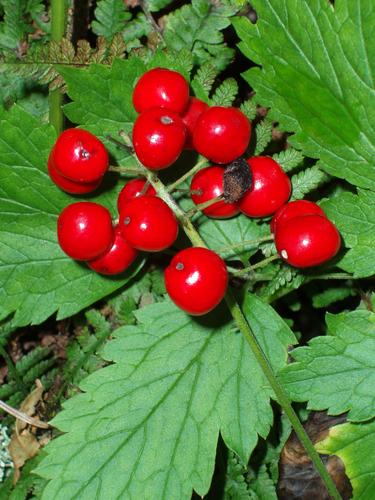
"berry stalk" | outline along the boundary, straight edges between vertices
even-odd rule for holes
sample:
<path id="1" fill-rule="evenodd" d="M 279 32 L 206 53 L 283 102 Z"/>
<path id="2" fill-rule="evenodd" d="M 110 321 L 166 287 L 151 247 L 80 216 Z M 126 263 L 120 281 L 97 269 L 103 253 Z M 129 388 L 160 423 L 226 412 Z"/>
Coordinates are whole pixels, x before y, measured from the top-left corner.
<path id="1" fill-rule="evenodd" d="M 53 41 L 60 42 L 64 36 L 66 21 L 66 8 L 67 10 L 66 0 L 51 0 L 51 40 Z M 62 110 L 63 96 L 59 89 L 57 89 L 50 92 L 49 97 L 50 104 L 49 109 L 49 122 L 55 129 L 58 135 L 63 129 L 63 123 L 64 119 Z"/>
<path id="2" fill-rule="evenodd" d="M 231 289 L 228 288 L 225 298 L 228 307 L 237 326 L 247 341 L 265 376 L 275 394 L 277 400 L 287 415 L 295 432 L 325 484 L 327 490 L 333 499 L 337 500 L 341 500 L 341 496 L 337 490 L 336 486 L 331 477 L 328 473 L 320 457 L 302 425 L 292 406 L 290 399 L 278 381 L 268 360 L 249 325 L 238 304 Z M 157 192 L 159 197 L 163 199 L 174 212 L 184 231 L 193 245 L 207 248 L 207 246 L 201 237 L 188 216 L 179 206 L 171 195 L 168 189 L 155 174 L 144 168 L 144 175 Z M 277 256 L 272 256 L 272 261 L 273 259 Z"/>

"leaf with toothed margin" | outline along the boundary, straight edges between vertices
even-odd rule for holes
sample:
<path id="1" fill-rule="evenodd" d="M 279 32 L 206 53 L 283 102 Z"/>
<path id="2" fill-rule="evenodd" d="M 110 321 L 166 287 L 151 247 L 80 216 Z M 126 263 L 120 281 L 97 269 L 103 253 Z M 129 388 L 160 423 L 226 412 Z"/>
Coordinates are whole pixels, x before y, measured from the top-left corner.
<path id="1" fill-rule="evenodd" d="M 272 393 L 244 338 L 234 327 L 224 308 L 217 309 L 210 315 L 199 318 L 190 317 L 168 301 L 143 308 L 136 313 L 138 324 L 121 328 L 113 332 L 114 339 L 105 346 L 104 357 L 113 363 L 91 375 L 81 383 L 82 393 L 65 403 L 63 410 L 52 423 L 65 433 L 50 443 L 46 449 L 48 454 L 36 472 L 50 480 L 41 498 L 58 500 L 68 498 L 90 499 L 95 498 L 125 498 L 133 499 L 175 498 L 189 500 L 193 489 L 203 496 L 208 491 L 213 471 L 219 431 L 229 448 L 235 451 L 246 464 L 259 435 L 264 437 L 268 434 L 272 420 L 270 401 Z M 275 371 L 285 365 L 287 358 L 287 346 L 295 341 L 293 334 L 272 308 L 255 297 L 248 295 L 244 307 L 244 312 Z"/>
<path id="2" fill-rule="evenodd" d="M 64 254 L 57 243 L 56 222 L 60 211 L 67 205 L 77 200 L 59 190 L 51 181 L 47 172 L 47 159 L 55 139 L 54 129 L 48 125 L 41 125 L 37 119 L 14 105 L 9 112 L 3 112 L 0 116 L 0 320 L 14 313 L 14 325 L 38 324 L 56 312 L 59 319 L 70 316 L 111 293 L 126 283 L 142 263 L 138 263 L 130 272 L 116 279 L 110 279 L 96 274 L 81 263 L 74 262 Z M 104 204 L 114 212 L 113 202 L 115 195 L 108 190 L 89 199 Z"/>
<path id="3" fill-rule="evenodd" d="M 375 165 L 373 152 L 375 143 L 375 45 L 373 41 L 373 27 L 375 23 L 375 4 L 373 0 L 341 0 L 334 3 L 324 0 L 252 0 L 251 4 L 257 13 L 257 21 L 254 25 L 245 17 L 236 18 L 233 23 L 240 40 L 239 47 L 246 56 L 261 67 L 253 67 L 243 75 L 254 90 L 257 101 L 262 105 L 270 108 L 270 118 L 278 122 L 281 129 L 295 133 L 289 139 L 290 143 L 309 157 L 320 159 L 319 166 L 331 175 L 344 179 L 357 186 L 375 190 Z"/>

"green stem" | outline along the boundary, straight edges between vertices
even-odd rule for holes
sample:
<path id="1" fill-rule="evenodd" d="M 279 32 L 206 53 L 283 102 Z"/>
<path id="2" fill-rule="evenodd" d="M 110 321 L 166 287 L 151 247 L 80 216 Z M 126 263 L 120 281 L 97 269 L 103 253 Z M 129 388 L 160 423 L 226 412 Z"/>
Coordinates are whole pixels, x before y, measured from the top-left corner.
<path id="1" fill-rule="evenodd" d="M 274 238 L 272 234 L 268 236 L 262 237 L 251 240 L 245 240 L 239 243 L 237 243 L 221 247 L 215 250 L 220 253 L 225 252 L 228 250 L 230 250 L 247 246 L 257 246 L 258 244 L 270 241 L 273 241 Z"/>
<path id="2" fill-rule="evenodd" d="M 313 444 L 308 436 L 292 406 L 288 397 L 274 375 L 273 370 L 270 364 L 249 325 L 233 295 L 232 291 L 228 290 L 226 297 L 227 304 L 236 323 L 249 345 L 263 372 L 275 394 L 277 400 L 282 407 L 289 419 L 295 432 L 325 484 L 327 490 L 333 499 L 338 500 L 342 498 L 338 491 L 331 477 L 328 473 L 318 453 L 315 449 Z"/>
<path id="3" fill-rule="evenodd" d="M 279 383 L 267 358 L 257 340 L 233 295 L 232 291 L 228 288 L 225 299 L 232 315 L 237 326 L 244 336 L 270 385 L 273 390 L 278 401 L 287 415 L 297 435 L 321 477 L 331 497 L 336 500 L 343 500 L 336 488 L 335 484 L 326 469 L 320 457 L 297 416 L 287 395 Z M 180 208 L 168 191 L 168 190 L 155 174 L 144 168 L 144 174 L 160 196 L 169 206 L 173 210 L 175 214 L 193 245 L 207 247 L 185 212 Z"/>
<path id="4" fill-rule="evenodd" d="M 51 0 L 51 40 L 57 42 L 61 41 L 65 33 L 66 13 L 66 0 Z M 50 108 L 49 117 L 50 124 L 55 128 L 57 134 L 60 134 L 63 129 L 64 122 L 62 110 L 63 96 L 59 89 L 57 89 L 50 92 L 49 99 Z"/>
<path id="5" fill-rule="evenodd" d="M 140 168 L 135 166 L 133 167 L 109 166 L 108 170 L 111 172 L 122 173 L 126 174 L 127 173 L 136 173 L 141 175 L 144 176 L 144 172 L 143 169 Z"/>
<path id="6" fill-rule="evenodd" d="M 308 277 L 305 281 L 305 283 L 316 280 L 329 280 L 333 279 L 340 280 L 350 280 L 357 279 L 352 276 L 352 275 L 345 273 L 326 273 L 328 274 L 317 275 Z"/>
<path id="7" fill-rule="evenodd" d="M 193 167 L 191 169 L 178 179 L 167 187 L 168 192 L 171 192 L 175 190 L 177 186 L 178 186 L 194 174 L 199 170 L 200 170 L 202 166 L 208 162 L 208 160 L 204 158 L 197 162 L 197 164 Z"/>
<path id="8" fill-rule="evenodd" d="M 279 255 L 273 255 L 269 257 L 268 257 L 253 265 L 237 271 L 232 274 L 237 277 L 240 276 L 245 275 L 257 269 L 264 267 L 270 263 L 271 262 L 280 258 Z"/>
<path id="9" fill-rule="evenodd" d="M 189 218 L 193 216 L 199 212 L 203 212 L 203 210 L 221 201 L 223 201 L 223 195 L 220 195 L 207 201 L 197 205 L 187 212 L 186 215 Z"/>

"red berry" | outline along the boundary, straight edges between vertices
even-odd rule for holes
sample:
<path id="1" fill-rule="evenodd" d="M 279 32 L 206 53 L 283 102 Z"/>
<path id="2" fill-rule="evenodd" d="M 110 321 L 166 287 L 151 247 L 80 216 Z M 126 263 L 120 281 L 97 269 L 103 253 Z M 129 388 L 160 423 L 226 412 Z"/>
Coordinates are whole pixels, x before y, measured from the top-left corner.
<path id="1" fill-rule="evenodd" d="M 123 238 L 118 226 L 114 228 L 115 238 L 111 247 L 105 254 L 94 260 L 88 262 L 88 266 L 95 271 L 101 274 L 108 275 L 114 275 L 124 272 L 132 263 L 138 254 L 137 250 L 131 247 Z"/>
<path id="2" fill-rule="evenodd" d="M 154 108 L 145 111 L 139 115 L 134 125 L 133 132 L 133 143 L 135 152 L 138 158 L 143 165 L 152 170 L 158 170 L 166 168 L 176 161 L 182 151 L 186 137 L 186 128 L 179 115 L 171 111 L 160 108 Z"/>
<path id="3" fill-rule="evenodd" d="M 340 236 L 338 231 L 334 224 L 325 217 L 318 215 L 306 215 L 295 217 L 278 226 L 275 236 L 275 244 L 278 252 L 283 259 L 291 265 L 295 267 L 302 268 L 319 265 L 333 257 L 338 251 L 340 247 Z"/>
<path id="4" fill-rule="evenodd" d="M 133 199 L 126 203 L 123 209 L 120 213 L 120 219 L 119 224 L 123 236 L 128 243 L 133 247 L 139 250 L 154 252 L 160 251 L 166 249 L 174 243 L 178 234 L 178 222 L 173 212 L 163 200 L 155 196 L 140 196 Z"/>
<path id="5" fill-rule="evenodd" d="M 259 156 L 260 157 L 253 157 L 247 160 L 252 176 L 253 182 L 250 188 L 239 201 L 239 207 L 242 213 L 250 217 L 263 217 L 271 215 L 288 201 L 291 193 L 291 183 L 289 178 L 282 169 L 278 163 L 271 158 Z"/>
<path id="6" fill-rule="evenodd" d="M 193 140 L 193 134 L 197 121 L 202 113 L 208 109 L 209 105 L 199 99 L 195 97 L 190 97 L 188 107 L 183 115 L 182 114 L 182 119 L 186 127 L 187 131 L 187 135 L 185 145 L 185 149 L 194 149 Z"/>
<path id="7" fill-rule="evenodd" d="M 318 215 L 325 216 L 324 212 L 316 203 L 306 200 L 298 200 L 287 203 L 278 209 L 272 219 L 270 225 L 271 231 L 274 233 L 276 229 L 279 225 L 283 224 L 287 221 L 297 216 L 312 215 Z"/>
<path id="8" fill-rule="evenodd" d="M 215 163 L 224 164 L 229 163 L 244 154 L 249 143 L 251 131 L 251 125 L 248 119 L 239 109 L 232 107 L 228 107 L 212 106 L 202 113 L 196 123 L 193 135 L 193 140 L 194 148 L 201 154 Z"/>
<path id="9" fill-rule="evenodd" d="M 49 155 L 48 164 L 48 172 L 51 179 L 59 188 L 68 193 L 73 194 L 85 194 L 93 191 L 101 184 L 101 178 L 97 181 L 90 183 L 81 183 L 70 180 L 60 174 L 56 169 L 54 165 L 53 158 L 53 149 Z"/>
<path id="10" fill-rule="evenodd" d="M 182 309 L 192 315 L 202 315 L 207 313 L 216 307 L 224 297 L 228 282 L 228 275 L 225 263 L 221 257 L 209 249 L 197 247 L 193 247 L 183 250 L 175 255 L 168 266 L 165 271 L 165 283 L 167 292 L 175 304 Z"/>
<path id="11" fill-rule="evenodd" d="M 104 207 L 96 203 L 90 202 L 78 202 L 67 206 L 63 210 L 60 214 L 57 223 L 57 231 L 58 241 L 63 251 L 70 257 L 77 260 L 82 260 L 86 261 L 95 259 L 107 252 L 113 243 L 114 235 L 110 212 Z"/>
<path id="12" fill-rule="evenodd" d="M 155 68 L 148 71 L 142 75 L 136 84 L 133 93 L 133 103 L 135 110 L 139 113 L 151 108 L 157 107 L 161 107 L 178 113 L 182 113 L 188 105 L 189 95 L 189 84 L 181 74 L 175 71 L 163 68 Z"/>
<path id="13" fill-rule="evenodd" d="M 117 202 L 118 211 L 121 212 L 127 202 L 132 199 L 141 195 L 154 196 L 156 195 L 156 191 L 151 184 L 148 185 L 145 191 L 144 190 L 145 185 L 147 181 L 145 178 L 136 178 L 127 182 L 122 189 L 119 194 Z"/>
<path id="14" fill-rule="evenodd" d="M 103 143 L 94 135 L 87 131 L 76 128 L 72 128 L 66 130 L 60 134 L 54 146 L 54 163 L 57 170 L 61 175 L 75 182 L 90 183 L 100 180 L 108 169 L 109 163 L 108 153 Z"/>
<path id="15" fill-rule="evenodd" d="M 223 183 L 225 168 L 220 166 L 209 166 L 198 171 L 193 178 L 190 187 L 191 191 L 200 191 L 202 194 L 193 194 L 191 195 L 193 202 L 197 205 L 206 202 L 223 194 L 224 190 Z M 237 203 L 228 203 L 223 200 L 217 202 L 202 210 L 203 213 L 207 216 L 215 218 L 229 218 L 239 213 L 239 209 Z"/>

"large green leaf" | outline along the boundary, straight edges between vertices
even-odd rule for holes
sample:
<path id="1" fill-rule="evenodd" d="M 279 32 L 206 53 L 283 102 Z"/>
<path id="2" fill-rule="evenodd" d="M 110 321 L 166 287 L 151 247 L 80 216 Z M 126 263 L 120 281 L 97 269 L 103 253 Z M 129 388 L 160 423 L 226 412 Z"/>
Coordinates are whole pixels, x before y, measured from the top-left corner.
<path id="1" fill-rule="evenodd" d="M 137 311 L 138 326 L 121 328 L 114 332 L 115 339 L 106 346 L 104 355 L 112 364 L 86 378 L 80 386 L 84 392 L 67 402 L 63 411 L 52 422 L 65 433 L 47 446 L 48 456 L 38 469 L 38 473 L 51 480 L 44 492 L 43 499 L 77 498 L 81 500 L 126 498 L 145 499 L 163 498 L 190 499 L 193 487 L 202 496 L 208 491 L 214 464 L 217 439 L 220 431 L 228 446 L 246 462 L 257 441 L 257 434 L 267 436 L 272 420 L 272 411 L 269 402 L 271 391 L 242 335 L 234 329 L 228 318 L 217 311 L 210 316 L 196 320 L 179 310 L 169 300 Z M 254 297 L 249 296 L 243 308 L 275 370 L 286 364 L 287 345 L 294 342 L 294 336 L 284 322 L 270 307 Z"/>
<path id="2" fill-rule="evenodd" d="M 375 164 L 373 153 L 375 142 L 375 98 L 374 89 L 375 67 L 375 45 L 373 41 L 373 27 L 375 23 L 375 3 L 371 0 L 340 0 L 333 5 L 326 0 L 253 0 L 251 4 L 257 12 L 258 22 L 254 25 L 244 17 L 235 20 L 234 25 L 241 40 L 239 47 L 250 59 L 260 65 L 247 71 L 244 76 L 257 93 L 257 99 L 263 105 L 271 108 L 271 117 L 280 123 L 281 129 L 296 133 L 290 139 L 291 143 L 306 155 L 321 160 L 320 167 L 335 176 L 345 179 L 358 186 L 375 190 Z"/>
<path id="3" fill-rule="evenodd" d="M 295 361 L 280 372 L 280 379 L 286 386 L 293 400 L 300 401 L 308 401 L 308 408 L 316 410 L 328 409 L 329 414 L 337 415 L 348 411 L 348 419 L 354 421 L 361 421 L 369 419 L 375 416 L 375 396 L 374 392 L 375 378 L 375 314 L 368 311 L 356 311 L 327 316 L 327 324 L 330 335 L 323 337 L 317 337 L 310 341 L 308 346 L 295 349 L 291 354 Z"/>
<path id="4" fill-rule="evenodd" d="M 122 31 L 124 29 L 126 22 L 130 20 L 132 16 L 126 9 L 123 0 L 99 0 L 95 10 L 95 19 L 92 23 L 92 28 L 95 34 L 102 36 L 108 39 L 112 39 L 115 34 Z"/>
<path id="5" fill-rule="evenodd" d="M 83 126 L 101 138 L 113 156 L 120 160 L 128 159 L 130 163 L 135 163 L 125 148 L 117 147 L 113 141 L 109 140 L 109 136 L 121 143 L 118 133 L 123 130 L 130 134 L 135 119 L 137 115 L 132 104 L 132 93 L 135 81 L 146 71 L 145 63 L 137 57 L 125 61 L 116 59 L 110 67 L 93 63 L 88 69 L 80 69 L 69 67 L 60 67 L 59 71 L 68 85 L 68 94 L 72 101 L 64 107 L 64 112 L 72 122 Z"/>
<path id="6" fill-rule="evenodd" d="M 375 194 L 371 191 L 363 190 L 359 190 L 359 194 L 343 193 L 321 204 L 326 213 L 335 223 L 344 239 L 345 244 L 350 250 L 340 261 L 338 265 L 345 270 L 353 273 L 355 277 L 365 277 L 375 274 L 375 213 L 374 209 L 375 199 Z"/>
<path id="7" fill-rule="evenodd" d="M 12 313 L 16 312 L 14 320 L 17 325 L 41 322 L 57 310 L 59 318 L 70 316 L 122 286 L 130 278 L 112 279 L 102 277 L 89 270 L 85 265 L 73 261 L 66 256 L 59 247 L 56 236 L 56 221 L 59 213 L 67 205 L 77 200 L 63 193 L 51 182 L 47 173 L 47 159 L 55 138 L 55 134 L 51 126 L 43 125 L 35 118 L 14 105 L 10 112 L 4 112 L 0 117 L 0 318 L 4 318 Z M 107 192 L 95 199 L 111 208 L 110 197 Z"/>
<path id="8" fill-rule="evenodd" d="M 333 454 L 339 456 L 343 462 L 345 467 L 345 472 L 349 479 L 353 488 L 353 500 L 373 500 L 375 497 L 375 457 L 374 453 L 375 443 L 375 421 L 372 421 L 364 424 L 354 424 L 348 423 L 336 426 L 330 429 L 328 437 L 323 441 L 319 442 L 316 447 L 320 453 L 329 454 Z"/>

